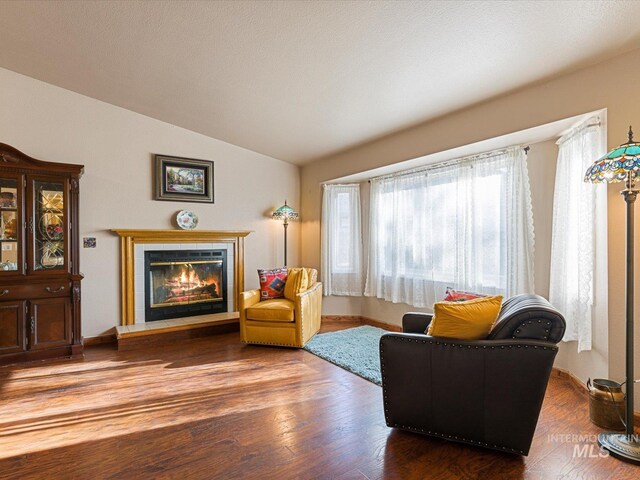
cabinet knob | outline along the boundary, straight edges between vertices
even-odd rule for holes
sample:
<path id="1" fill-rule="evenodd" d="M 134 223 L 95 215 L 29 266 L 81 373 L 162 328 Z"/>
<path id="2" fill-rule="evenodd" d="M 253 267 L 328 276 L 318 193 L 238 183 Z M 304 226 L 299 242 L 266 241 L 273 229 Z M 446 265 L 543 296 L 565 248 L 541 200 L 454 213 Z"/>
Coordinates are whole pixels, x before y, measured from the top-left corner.
<path id="1" fill-rule="evenodd" d="M 1 293 L 0 291 L 0 296 L 3 296 L 9 293 L 9 290 L 8 289 L 4 289 Z"/>
<path id="2" fill-rule="evenodd" d="M 64 290 L 66 288 L 63 286 L 58 287 L 60 288 L 53 289 L 50 287 L 46 287 L 45 290 L 50 293 L 58 293 Z"/>

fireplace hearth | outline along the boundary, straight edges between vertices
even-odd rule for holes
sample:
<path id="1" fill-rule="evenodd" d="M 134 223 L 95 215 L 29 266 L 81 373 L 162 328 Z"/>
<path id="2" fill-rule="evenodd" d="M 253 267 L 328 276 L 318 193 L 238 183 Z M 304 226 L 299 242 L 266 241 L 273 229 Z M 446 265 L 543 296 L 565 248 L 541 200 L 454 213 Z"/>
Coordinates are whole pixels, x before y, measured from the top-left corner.
<path id="1" fill-rule="evenodd" d="M 227 285 L 226 250 L 172 250 L 168 251 L 145 251 L 145 322 L 199 315 L 227 312 Z"/>

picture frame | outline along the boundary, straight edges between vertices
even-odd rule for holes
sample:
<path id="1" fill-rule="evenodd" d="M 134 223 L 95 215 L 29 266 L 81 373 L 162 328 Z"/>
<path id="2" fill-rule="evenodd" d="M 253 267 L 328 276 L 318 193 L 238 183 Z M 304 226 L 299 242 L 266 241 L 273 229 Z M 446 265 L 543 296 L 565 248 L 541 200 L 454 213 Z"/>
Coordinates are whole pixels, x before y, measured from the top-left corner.
<path id="1" fill-rule="evenodd" d="M 163 155 L 155 155 L 155 200 L 189 202 L 214 203 L 214 162 L 212 161 Z"/>

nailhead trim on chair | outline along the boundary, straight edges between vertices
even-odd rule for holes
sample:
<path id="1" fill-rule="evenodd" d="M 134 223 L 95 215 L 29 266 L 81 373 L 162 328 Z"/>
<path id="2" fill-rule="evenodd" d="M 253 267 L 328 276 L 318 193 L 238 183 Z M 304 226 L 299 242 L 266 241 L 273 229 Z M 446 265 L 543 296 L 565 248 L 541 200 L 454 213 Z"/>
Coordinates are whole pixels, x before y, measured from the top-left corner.
<path id="1" fill-rule="evenodd" d="M 449 440 L 454 440 L 474 445 L 482 446 L 518 454 L 524 455 L 526 454 L 522 451 L 499 445 L 492 445 L 484 442 L 472 440 L 423 429 L 396 424 L 389 421 L 388 400 L 387 390 L 384 381 L 382 384 L 383 392 L 385 421 L 389 427 L 402 429 L 421 433 Z M 392 336 L 388 336 L 385 340 L 407 341 L 410 343 L 426 343 L 446 346 L 463 347 L 463 345 L 437 341 L 416 339 Z M 381 373 L 384 379 L 385 368 L 384 345 L 381 341 L 380 348 Z M 531 345 L 506 345 L 510 349 L 514 347 L 519 348 L 529 348 Z M 547 347 L 543 345 L 542 350 L 556 350 L 559 348 L 555 346 Z M 492 345 L 491 349 L 498 348 Z M 504 344 L 499 348 L 504 349 Z M 474 347 L 479 350 L 479 345 Z M 488 346 L 482 346 L 485 350 Z M 535 350 L 539 346 L 533 346 Z M 467 349 L 472 347 L 468 344 Z"/>
<path id="2" fill-rule="evenodd" d="M 303 340 L 304 324 L 304 319 L 303 310 L 301 307 L 300 309 L 299 315 L 300 319 L 300 337 L 301 341 Z M 306 294 L 303 294 L 299 297 L 302 299 L 305 295 Z"/>
<path id="3" fill-rule="evenodd" d="M 477 441 L 451 435 L 443 434 L 419 428 L 412 427 L 396 424 L 390 424 L 387 422 L 388 427 L 399 428 L 441 438 L 447 440 L 452 440 L 469 444 L 487 447 L 512 453 L 517 453 L 522 455 L 526 454 L 522 451 L 499 445 L 494 445 L 479 441 Z"/>
<path id="4" fill-rule="evenodd" d="M 526 326 L 527 323 L 532 325 L 532 321 L 527 321 L 529 322 L 523 322 L 515 331 L 516 334 L 520 333 L 520 329 Z M 545 329 L 545 333 L 548 334 L 544 336 L 542 340 L 547 341 L 549 340 L 550 329 Z M 549 328 L 551 326 L 551 322 L 547 322 L 546 324 Z M 511 337 L 514 339 L 519 338 L 514 335 Z M 537 323 L 542 323 L 542 321 L 538 319 Z"/>
<path id="5" fill-rule="evenodd" d="M 260 345 L 279 346 L 301 348 L 296 345 L 292 344 L 277 343 L 261 342 L 255 341 L 249 342 L 243 341 L 242 343 L 249 345 L 253 345 L 257 344 Z"/>
<path id="6" fill-rule="evenodd" d="M 388 402 L 387 390 L 382 382 L 384 405 L 384 409 L 385 421 L 387 425 L 389 425 L 388 412 L 387 404 Z M 381 378 L 384 378 L 385 370 L 385 363 L 383 343 L 381 341 L 379 348 L 379 352 L 381 364 Z M 421 343 L 427 343 L 424 339 Z"/>
<path id="7" fill-rule="evenodd" d="M 439 345 L 453 347 L 462 347 L 465 346 L 458 343 L 450 343 L 438 341 L 426 340 L 421 340 L 409 338 L 395 337 L 392 336 L 388 338 L 390 339 L 402 341 L 406 341 L 410 343 L 426 343 Z M 544 346 L 540 347 L 536 345 L 508 345 L 492 346 L 482 345 L 482 349 L 491 348 L 489 349 L 503 348 L 507 347 L 508 348 L 518 347 L 518 348 L 522 347 L 527 348 L 531 347 L 535 349 L 540 348 L 544 349 L 557 350 L 557 347 L 551 346 Z M 481 346 L 474 346 L 474 348 L 479 349 Z M 471 346 L 469 345 L 466 347 L 471 348 Z"/>

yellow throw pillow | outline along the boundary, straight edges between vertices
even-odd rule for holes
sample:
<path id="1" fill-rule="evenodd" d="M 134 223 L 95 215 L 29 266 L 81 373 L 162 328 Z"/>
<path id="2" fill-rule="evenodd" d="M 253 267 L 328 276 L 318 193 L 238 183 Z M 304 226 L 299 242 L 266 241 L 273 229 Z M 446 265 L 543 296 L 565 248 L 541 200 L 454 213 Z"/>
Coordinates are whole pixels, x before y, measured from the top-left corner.
<path id="1" fill-rule="evenodd" d="M 498 317 L 502 303 L 503 296 L 489 296 L 461 302 L 454 302 L 442 301 L 434 304 L 434 315 L 427 331 L 427 335 L 470 341 L 484 339 L 488 336 Z"/>
<path id="2" fill-rule="evenodd" d="M 304 292 L 308 287 L 308 274 L 306 269 L 302 268 L 289 268 L 288 271 L 287 280 L 285 285 L 284 294 L 285 298 L 294 301 L 297 294 Z"/>

